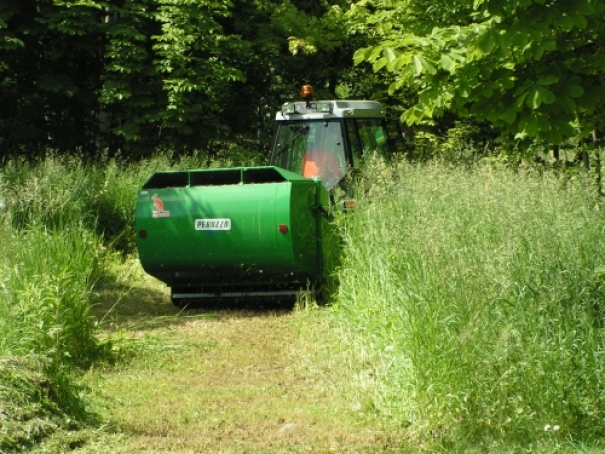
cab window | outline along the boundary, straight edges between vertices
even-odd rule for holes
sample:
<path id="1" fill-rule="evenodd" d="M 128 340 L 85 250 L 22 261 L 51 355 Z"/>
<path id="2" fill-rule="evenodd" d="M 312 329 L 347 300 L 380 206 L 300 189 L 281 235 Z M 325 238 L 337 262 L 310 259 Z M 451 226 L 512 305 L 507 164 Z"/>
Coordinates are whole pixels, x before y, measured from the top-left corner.
<path id="1" fill-rule="evenodd" d="M 281 122 L 278 126 L 277 139 L 272 162 L 276 165 L 307 177 L 321 177 L 323 186 L 330 191 L 345 176 L 346 164 L 340 121 L 335 121 Z"/>
<path id="2" fill-rule="evenodd" d="M 371 155 L 374 153 L 384 154 L 387 147 L 387 133 L 383 119 L 349 119 L 347 122 L 347 133 L 349 141 L 353 166 L 357 168 L 360 164 L 364 157 Z"/>

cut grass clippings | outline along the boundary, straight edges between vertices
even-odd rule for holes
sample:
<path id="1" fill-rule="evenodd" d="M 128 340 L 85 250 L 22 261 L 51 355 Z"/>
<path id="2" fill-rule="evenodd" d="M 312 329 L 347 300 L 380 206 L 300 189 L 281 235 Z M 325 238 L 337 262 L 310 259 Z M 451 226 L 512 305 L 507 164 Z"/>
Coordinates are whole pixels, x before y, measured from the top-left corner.
<path id="1" fill-rule="evenodd" d="M 44 361 L 34 357 L 21 357 L 5 356 L 0 358 L 0 453 L 12 453 L 27 452 L 42 441 L 56 432 L 62 430 L 73 430 L 81 427 L 82 423 L 76 420 L 84 415 L 70 415 L 57 403 L 58 393 L 57 385 L 45 371 L 49 361 Z"/>
<path id="2" fill-rule="evenodd" d="M 225 311 L 211 312 L 194 310 L 186 312 L 151 329 L 129 331 L 128 337 L 137 353 L 125 364 L 92 373 L 87 377 L 95 394 L 94 399 L 105 409 L 101 412 L 119 427 L 127 445 L 136 446 L 143 452 L 219 452 L 224 453 L 255 452 L 375 452 L 375 446 L 388 446 L 390 437 L 378 421 L 360 415 L 354 383 L 347 378 L 348 366 L 335 334 L 320 314 L 301 311 Z"/>

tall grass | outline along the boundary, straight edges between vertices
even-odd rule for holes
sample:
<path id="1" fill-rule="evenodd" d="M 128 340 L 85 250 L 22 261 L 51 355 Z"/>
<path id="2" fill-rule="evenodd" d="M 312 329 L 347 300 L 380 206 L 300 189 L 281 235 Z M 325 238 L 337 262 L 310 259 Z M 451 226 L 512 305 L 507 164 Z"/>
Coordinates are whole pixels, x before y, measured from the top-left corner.
<path id="1" fill-rule="evenodd" d="M 0 357 L 32 355 L 44 359 L 33 363 L 46 365 L 46 372 L 58 379 L 71 367 L 89 365 L 110 346 L 97 341 L 96 327 L 90 315 L 91 298 L 95 283 L 106 268 L 103 262 L 117 256 L 106 252 L 118 251 L 125 256 L 135 254 L 134 215 L 136 192 L 154 171 L 203 167 L 220 164 L 201 155 L 174 158 L 173 154 L 165 153 L 139 163 L 107 159 L 93 165 L 78 158 L 49 156 L 44 161 L 32 163 L 17 159 L 8 161 L 0 171 Z M 240 157 L 250 160 L 251 156 L 240 153 Z"/>
<path id="2" fill-rule="evenodd" d="M 358 187 L 358 209 L 341 221 L 346 245 L 340 279 L 337 312 L 349 322 L 359 348 L 368 358 L 368 370 L 358 371 L 368 393 L 369 405 L 407 426 L 410 434 L 444 443 L 463 440 L 483 443 L 572 439 L 586 440 L 603 435 L 605 413 L 604 354 L 605 290 L 602 273 L 605 262 L 605 225 L 600 204 L 581 180 L 564 180 L 556 175 L 524 169 L 514 171 L 479 165 L 467 170 L 434 162 L 418 166 L 400 162 L 390 165 L 372 163 Z"/>
<path id="3" fill-rule="evenodd" d="M 87 406 L 82 398 L 77 378 L 77 369 L 91 365 L 100 358 L 110 358 L 112 341 L 99 339 L 96 324 L 91 315 L 93 293 L 99 278 L 113 278 L 105 275 L 108 269 L 116 269 L 109 262 L 134 254 L 134 207 L 136 191 L 154 171 L 198 164 L 195 158 L 182 158 L 175 161 L 168 153 L 138 164 L 107 160 L 102 164 L 92 165 L 76 158 L 50 156 L 41 162 L 32 163 L 16 159 L 6 162 L 0 173 L 0 452 L 19 452 L 34 445 L 60 427 L 73 428 L 74 421 L 90 420 Z"/>
<path id="4" fill-rule="evenodd" d="M 97 238 L 77 225 L 67 225 L 60 230 L 52 232 L 43 227 L 33 227 L 17 232 L 4 231 L 2 235 L 3 244 L 2 249 L 5 261 L 2 265 L 2 291 L 0 310 L 0 331 L 4 334 L 0 339 L 0 351 L 22 356 L 35 353 L 77 364 L 88 364 L 96 345 L 93 326 L 90 321 L 88 292 L 90 291 L 100 249 L 100 244 Z"/>
<path id="5" fill-rule="evenodd" d="M 7 392 L 0 396 L 0 405 L 14 410 L 7 421 L 10 433 L 0 435 L 0 449 L 10 447 L 15 443 L 22 447 L 37 437 L 36 433 L 29 434 L 25 427 L 33 421 L 46 420 L 44 433 L 50 433 L 58 422 L 46 417 L 53 414 L 60 421 L 65 421 L 59 415 L 68 414 L 71 418 L 86 419 L 86 410 L 72 372 L 75 367 L 86 366 L 109 351 L 110 343 L 97 341 L 95 323 L 90 316 L 90 297 L 103 249 L 100 237 L 90 228 L 94 223 L 94 214 L 88 213 L 84 204 L 86 193 L 85 178 L 80 167 L 71 161 L 59 162 L 49 160 L 38 166 L 12 162 L 0 172 L 0 358 L 5 366 L 0 385 Z M 29 395 L 30 385 L 24 386 L 23 376 L 45 378 L 33 380 L 44 386 Z M 10 401 L 12 395 L 20 397 L 20 403 Z M 22 389 L 27 393 L 13 392 Z"/>

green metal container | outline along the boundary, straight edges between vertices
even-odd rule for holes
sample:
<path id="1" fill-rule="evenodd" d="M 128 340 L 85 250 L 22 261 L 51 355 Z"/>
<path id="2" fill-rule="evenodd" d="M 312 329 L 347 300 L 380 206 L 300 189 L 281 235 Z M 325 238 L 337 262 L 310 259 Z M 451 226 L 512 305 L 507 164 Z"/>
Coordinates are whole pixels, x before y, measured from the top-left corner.
<path id="1" fill-rule="evenodd" d="M 140 260 L 145 271 L 170 286 L 175 304 L 182 304 L 191 298 L 291 295 L 303 288 L 321 285 L 323 278 L 323 231 L 327 229 L 325 210 L 329 202 L 329 196 L 318 179 L 309 179 L 277 167 L 242 168 L 156 172 L 144 185 L 138 196 L 136 212 L 137 241 Z"/>

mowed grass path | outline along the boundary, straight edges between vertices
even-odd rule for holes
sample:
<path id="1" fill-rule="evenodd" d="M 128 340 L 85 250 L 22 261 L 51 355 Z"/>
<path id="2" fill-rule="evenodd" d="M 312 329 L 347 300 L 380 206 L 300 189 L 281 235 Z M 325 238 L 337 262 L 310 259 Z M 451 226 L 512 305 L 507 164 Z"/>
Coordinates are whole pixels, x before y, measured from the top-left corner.
<path id="1" fill-rule="evenodd" d="M 237 453 L 360 452 L 388 452 L 396 444 L 393 431 L 380 426 L 378 420 L 361 413 L 362 406 L 347 364 L 347 358 L 339 346 L 338 334 L 330 322 L 329 309 L 304 310 L 236 309 L 215 311 L 198 309 L 181 312 L 171 306 L 168 296 L 141 289 L 131 292 L 109 315 L 114 318 L 113 328 L 124 329 L 127 360 L 118 365 L 92 371 L 87 379 L 103 417 L 116 426 L 118 434 L 87 443 L 82 452 L 96 452 L 111 445 L 113 452 Z"/>

